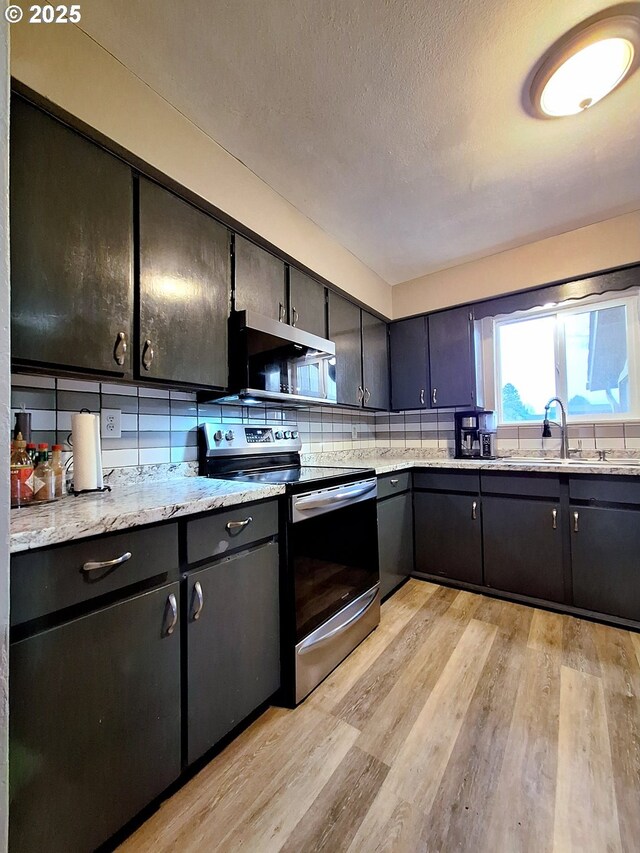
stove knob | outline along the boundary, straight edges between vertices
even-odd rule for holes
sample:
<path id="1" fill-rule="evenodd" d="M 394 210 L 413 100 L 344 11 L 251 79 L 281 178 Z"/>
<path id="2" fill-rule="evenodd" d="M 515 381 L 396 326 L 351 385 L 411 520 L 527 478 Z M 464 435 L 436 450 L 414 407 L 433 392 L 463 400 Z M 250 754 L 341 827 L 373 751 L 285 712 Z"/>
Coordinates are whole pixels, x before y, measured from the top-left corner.
<path id="1" fill-rule="evenodd" d="M 214 433 L 214 439 L 217 443 L 218 442 L 222 441 L 223 438 L 223 434 L 221 430 L 219 430 Z"/>
<path id="2" fill-rule="evenodd" d="M 284 433 L 284 438 L 288 440 L 292 438 L 292 435 L 290 431 L 288 430 L 287 429 Z"/>
<path id="3" fill-rule="evenodd" d="M 276 431 L 275 433 L 275 437 L 277 440 L 281 440 L 283 437 L 283 433 L 280 431 Z"/>
<path id="4" fill-rule="evenodd" d="M 291 435 L 293 439 L 298 439 L 299 435 L 298 431 L 292 431 Z"/>
<path id="5" fill-rule="evenodd" d="M 225 435 L 225 439 L 228 441 L 232 441 L 234 438 L 234 434 L 232 430 L 229 430 Z"/>

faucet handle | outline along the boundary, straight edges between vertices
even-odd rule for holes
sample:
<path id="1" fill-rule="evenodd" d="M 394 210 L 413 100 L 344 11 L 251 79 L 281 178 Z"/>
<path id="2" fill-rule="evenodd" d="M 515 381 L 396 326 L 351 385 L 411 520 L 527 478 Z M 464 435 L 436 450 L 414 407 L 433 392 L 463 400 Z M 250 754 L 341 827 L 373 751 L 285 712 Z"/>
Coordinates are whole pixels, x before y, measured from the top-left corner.
<path id="1" fill-rule="evenodd" d="M 605 449 L 600 449 L 596 452 L 598 452 L 598 457 L 599 461 L 604 462 L 606 461 L 606 456 L 607 450 Z"/>

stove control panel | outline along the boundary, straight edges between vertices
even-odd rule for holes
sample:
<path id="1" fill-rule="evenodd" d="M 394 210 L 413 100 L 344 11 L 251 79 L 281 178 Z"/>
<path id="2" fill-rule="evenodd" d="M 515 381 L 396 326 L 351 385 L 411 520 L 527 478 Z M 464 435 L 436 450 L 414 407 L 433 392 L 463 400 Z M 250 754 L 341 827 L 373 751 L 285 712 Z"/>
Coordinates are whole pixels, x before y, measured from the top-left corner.
<path id="1" fill-rule="evenodd" d="M 208 458 L 220 455 L 247 454 L 261 454 L 279 452 L 287 453 L 300 452 L 301 448 L 301 441 L 297 429 L 277 428 L 271 425 L 259 424 L 251 425 L 233 424 L 207 423 L 200 426 L 201 438 Z"/>

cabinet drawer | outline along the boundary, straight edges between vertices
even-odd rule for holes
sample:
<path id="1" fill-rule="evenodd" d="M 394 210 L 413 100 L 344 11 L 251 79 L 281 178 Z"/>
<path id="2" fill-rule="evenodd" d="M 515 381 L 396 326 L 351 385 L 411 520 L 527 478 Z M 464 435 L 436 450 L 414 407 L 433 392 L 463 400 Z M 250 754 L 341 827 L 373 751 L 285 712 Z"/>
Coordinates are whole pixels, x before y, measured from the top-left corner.
<path id="1" fill-rule="evenodd" d="M 187 522 L 187 557 L 189 564 L 213 557 L 222 555 L 231 550 L 276 535 L 278 531 L 278 501 L 270 501 L 265 503 L 240 505 L 234 508 Z M 243 526 L 234 527 L 236 522 L 242 522 Z"/>
<path id="2" fill-rule="evenodd" d="M 378 499 L 384 498 L 407 491 L 411 486 L 411 473 L 408 471 L 404 471 L 378 477 L 377 490 Z"/>
<path id="3" fill-rule="evenodd" d="M 178 571 L 178 541 L 177 524 L 173 523 L 122 533 L 117 533 L 44 550 L 17 554 L 11 558 L 11 626 L 17 625 L 154 577 Z M 92 562 L 108 562 L 127 553 L 131 553 L 131 558 L 120 564 L 91 571 L 83 571 L 85 564 Z"/>
<path id="4" fill-rule="evenodd" d="M 630 476 L 622 476 L 618 478 L 604 479 L 597 477 L 580 476 L 571 478 L 569 482 L 570 499 L 596 501 L 614 503 L 640 504 L 640 477 Z"/>
<path id="5" fill-rule="evenodd" d="M 479 472 L 466 472 L 451 470 L 432 470 L 434 471 L 415 472 L 413 476 L 414 489 L 423 489 L 456 492 L 478 493 L 480 482 Z"/>
<path id="6" fill-rule="evenodd" d="M 560 494 L 560 484 L 558 475 L 541 473 L 518 473 L 496 474 L 483 472 L 481 476 L 481 485 L 483 494 L 487 494 L 558 498 Z"/>

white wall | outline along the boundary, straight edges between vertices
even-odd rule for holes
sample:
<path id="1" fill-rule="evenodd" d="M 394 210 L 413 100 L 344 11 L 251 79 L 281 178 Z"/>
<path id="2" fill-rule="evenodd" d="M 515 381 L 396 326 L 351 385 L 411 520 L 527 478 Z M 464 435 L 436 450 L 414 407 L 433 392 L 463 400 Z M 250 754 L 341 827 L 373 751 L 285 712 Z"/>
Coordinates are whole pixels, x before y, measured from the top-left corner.
<path id="1" fill-rule="evenodd" d="M 141 81 L 111 55 L 75 26 L 35 26 L 21 23 L 12 30 L 11 69 L 13 76 L 198 194 L 305 265 L 386 316 L 391 316 L 391 286 L 332 238 Z"/>
<path id="2" fill-rule="evenodd" d="M 9 85 L 8 62 L 9 43 L 8 26 L 3 19 L 0 25 L 0 851 L 5 851 L 7 847 L 8 777 L 8 654 L 9 594 L 9 555 L 8 540 L 9 518 L 9 448 L 7 440 L 10 428 L 10 359 L 8 210 L 8 89 Z"/>
<path id="3" fill-rule="evenodd" d="M 481 299 L 568 278 L 586 275 L 592 272 L 640 261 L 640 210 L 575 230 L 404 282 L 393 287 L 393 317 L 397 318 Z"/>

